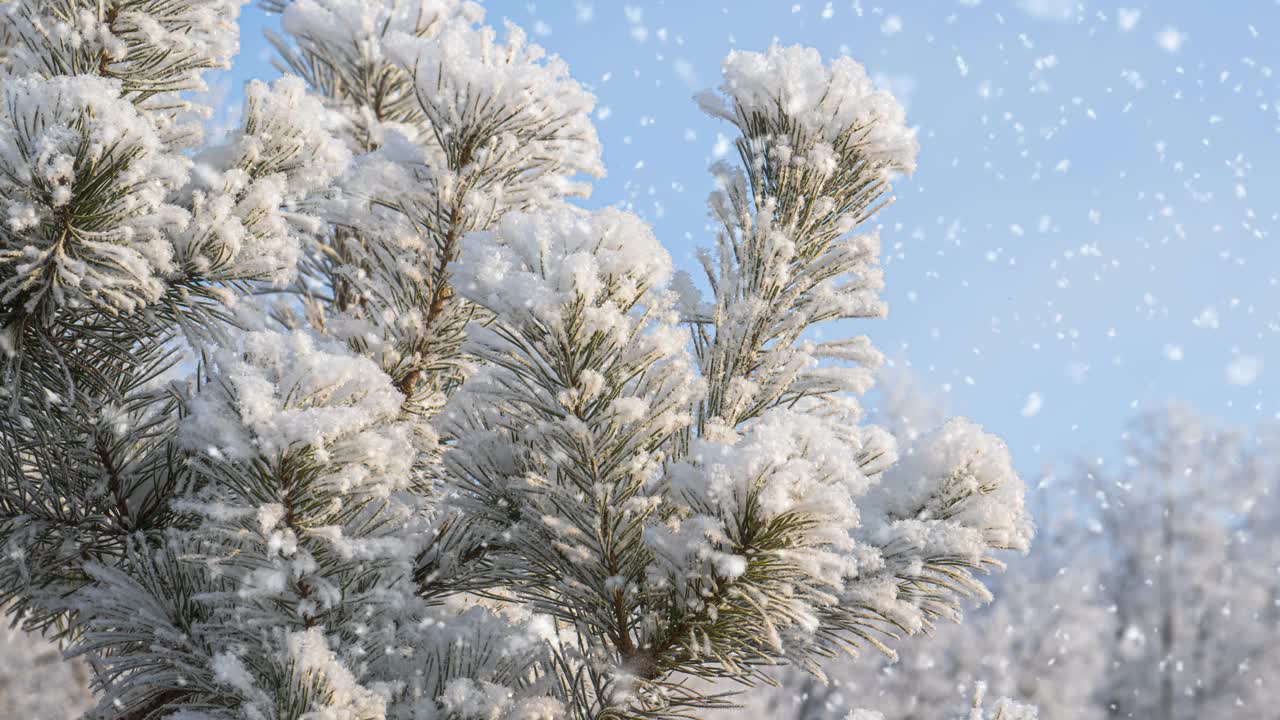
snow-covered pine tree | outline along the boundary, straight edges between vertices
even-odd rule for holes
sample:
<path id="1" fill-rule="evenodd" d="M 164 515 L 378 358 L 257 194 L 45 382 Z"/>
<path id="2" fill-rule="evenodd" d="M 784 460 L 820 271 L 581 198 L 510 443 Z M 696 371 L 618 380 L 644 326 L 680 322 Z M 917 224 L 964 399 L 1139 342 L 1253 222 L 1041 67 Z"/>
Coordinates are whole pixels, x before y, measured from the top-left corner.
<path id="1" fill-rule="evenodd" d="M 726 700 L 697 679 L 752 683 L 779 662 L 819 672 L 823 660 L 957 617 L 961 600 L 987 594 L 976 573 L 998 563 L 992 551 L 1026 548 L 1032 530 L 1005 445 L 962 419 L 948 422 L 899 465 L 889 434 L 862 424 L 858 402 L 880 357 L 866 338 L 816 341 L 816 325 L 883 314 L 877 237 L 861 229 L 887 199 L 891 175 L 913 169 L 916 144 L 899 105 L 847 57 L 827 64 L 811 49 L 730 54 L 721 91 L 700 102 L 739 130 L 740 169 L 718 165 L 711 209 L 722 230 L 705 259 L 705 301 L 640 220 L 620 210 L 584 211 L 564 202 L 589 190 L 581 177 L 602 172 L 588 93 L 514 25 L 500 38 L 475 4 L 444 0 L 270 0 L 282 16 L 281 65 L 299 76 L 247 87 L 243 123 L 222 145 L 205 146 L 191 92 L 235 54 L 239 0 L 12 0 L 2 6 L 6 56 L 0 117 L 0 315 L 5 411 L 0 429 L 0 592 L 14 621 L 55 634 L 92 664 L 100 718 L 603 718 L 687 716 Z"/>
<path id="2" fill-rule="evenodd" d="M 1113 614 L 1098 602 L 1097 585 L 1084 570 L 1052 572 L 1069 564 L 1041 559 L 1030 569 L 1025 561 L 994 589 L 1000 599 L 987 611 L 967 614 L 964 624 L 938 628 L 930 637 L 913 638 L 901 647 L 896 662 L 875 658 L 860 658 L 827 665 L 827 683 L 790 668 L 777 672 L 778 686 L 755 688 L 739 702 L 762 716 L 782 720 L 842 720 L 854 704 L 872 708 L 895 720 L 941 720 L 954 716 L 956 709 L 981 686 L 993 694 L 1033 705 L 1046 718 L 1068 717 L 1083 720 L 1100 720 L 1108 715 L 1097 697 L 1109 674 L 1105 641 L 1112 633 Z M 1037 554 L 1045 547 L 1044 537 L 1037 539 Z M 723 711 L 719 717 L 732 718 L 734 711 Z"/>
<path id="3" fill-rule="evenodd" d="M 963 624 L 950 625 L 899 643 L 896 657 L 850 658 L 824 665 L 825 680 L 791 667 L 772 671 L 777 685 L 758 685 L 737 701 L 757 716 L 780 720 L 844 720 L 854 706 L 870 708 L 894 720 L 949 720 L 979 692 L 1012 699 L 965 719 L 1010 713 L 1019 702 L 1034 707 L 1042 717 L 1099 720 L 1108 716 L 1096 696 L 1109 677 L 1104 640 L 1113 631 L 1114 615 L 1103 602 L 1094 555 L 1106 551 L 1081 529 L 1080 513 L 1086 503 L 1063 490 L 1077 487 L 1073 482 L 1058 488 L 1046 479 L 1029 496 L 1030 506 L 1038 508 L 1036 548 L 1029 558 L 1018 558 L 1012 572 L 991 582 L 1000 602 L 967 613 Z M 939 392 L 928 392 L 908 369 L 886 365 L 878 374 L 872 419 L 892 431 L 902 455 L 911 456 L 923 432 L 946 416 Z M 719 711 L 713 717 L 727 720 L 738 717 L 738 709 Z"/>
<path id="4" fill-rule="evenodd" d="M 1280 487 L 1280 437 L 1274 424 L 1243 430 L 1208 419 L 1185 406 L 1174 405 L 1140 414 L 1126 435 L 1126 457 L 1121 468 L 1087 464 L 1074 480 L 1077 486 L 1097 494 L 1092 527 L 1081 533 L 1084 551 L 1105 558 L 1098 568 L 1105 605 L 1116 616 L 1112 633 L 1098 637 L 1094 653 L 1103 657 L 1107 670 L 1096 692 L 1109 717 L 1157 717 L 1181 720 L 1210 717 L 1264 718 L 1274 713 L 1273 675 L 1280 666 L 1280 651 L 1268 633 L 1257 631 L 1280 623 L 1280 585 L 1275 560 L 1280 552 L 1280 516 L 1275 497 Z"/>
<path id="5" fill-rule="evenodd" d="M 234 144 L 191 160 L 200 143 L 202 109 L 187 98 L 203 87 L 202 73 L 228 64 L 238 48 L 235 24 L 240 2 L 57 2 L 8 2 L 0 7 L 6 43 L 0 130 L 0 334 L 3 422 L 0 438 L 0 531 L 7 551 L 0 567 L 0 593 L 30 625 L 44 627 L 75 619 L 65 604 L 89 581 L 86 568 L 102 563 L 113 566 L 128 554 L 130 542 L 173 524 L 172 499 L 186 486 L 189 472 L 174 440 L 183 398 L 158 380 L 184 360 L 182 338 L 199 343 L 222 336 L 235 299 L 253 284 L 286 280 L 299 250 L 284 206 L 302 189 L 285 186 L 290 169 L 325 184 L 324 166 L 291 146 L 298 140 L 255 132 L 251 112 Z"/>
<path id="6" fill-rule="evenodd" d="M 1001 600 L 986 611 L 968 615 L 964 623 L 903 644 L 898 663 L 850 662 L 826 666 L 831 682 L 826 685 L 791 669 L 777 671 L 780 688 L 758 688 L 739 701 L 760 716 L 801 720 L 838 720 L 852 704 L 874 708 L 897 720 L 932 720 L 953 716 L 957 702 L 983 680 L 992 692 L 1035 704 L 1046 718 L 1167 718 L 1177 720 L 1224 717 L 1257 720 L 1274 716 L 1274 684 L 1268 681 L 1280 671 L 1280 651 L 1266 631 L 1280 619 L 1280 588 L 1274 559 L 1280 556 L 1280 507 L 1274 500 L 1280 480 L 1280 437 L 1273 422 L 1249 428 L 1229 427 L 1181 405 L 1141 412 L 1126 433 L 1123 462 L 1105 463 L 1096 457 L 1079 458 L 1066 472 L 1048 474 L 1032 498 L 1041 528 L 1035 551 L 994 588 Z M 907 394 L 893 397 L 911 407 L 922 407 Z M 913 413 L 891 413 L 910 421 Z"/>

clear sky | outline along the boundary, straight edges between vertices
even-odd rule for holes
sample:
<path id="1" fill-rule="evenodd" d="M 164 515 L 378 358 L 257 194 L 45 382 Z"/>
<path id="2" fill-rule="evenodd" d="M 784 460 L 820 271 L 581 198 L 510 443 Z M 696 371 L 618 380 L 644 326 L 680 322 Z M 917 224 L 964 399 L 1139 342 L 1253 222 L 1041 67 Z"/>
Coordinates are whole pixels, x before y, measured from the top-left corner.
<path id="1" fill-rule="evenodd" d="M 704 202 L 711 183 L 705 167 L 726 148 L 727 127 L 699 113 L 690 98 L 696 90 L 718 83 L 719 60 L 731 49 L 763 49 L 773 42 L 812 45 L 828 56 L 847 52 L 900 96 L 921 139 L 920 169 L 897 185 L 898 203 L 881 215 L 890 317 L 839 329 L 868 334 L 897 363 L 909 366 L 953 413 L 969 416 L 1006 438 L 1023 473 L 1033 482 L 1043 466 L 1079 455 L 1115 459 L 1121 434 L 1136 411 L 1178 399 L 1230 423 L 1249 424 L 1280 417 L 1280 236 L 1276 235 L 1280 187 L 1280 6 L 1276 0 L 1166 0 L 1112 4 L 1085 0 L 750 1 L 623 1 L 487 2 L 489 22 L 512 19 L 544 47 L 566 59 L 574 75 L 598 96 L 597 121 L 609 170 L 589 205 L 623 204 L 650 221 L 681 267 L 694 271 L 693 249 L 711 242 Z M 234 118 L 239 86 L 248 78 L 274 76 L 262 30 L 274 21 L 256 9 L 246 10 L 242 57 L 227 82 L 223 113 Z"/>

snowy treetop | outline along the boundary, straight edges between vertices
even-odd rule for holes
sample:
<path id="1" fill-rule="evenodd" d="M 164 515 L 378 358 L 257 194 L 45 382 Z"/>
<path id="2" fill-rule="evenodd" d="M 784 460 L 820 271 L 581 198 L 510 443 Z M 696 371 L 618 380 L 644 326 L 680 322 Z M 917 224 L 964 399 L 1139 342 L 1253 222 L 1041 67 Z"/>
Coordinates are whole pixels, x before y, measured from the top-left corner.
<path id="1" fill-rule="evenodd" d="M 532 215 L 515 212 L 504 217 L 493 231 L 475 233 L 468 238 L 468 247 L 455 269 L 457 286 L 469 299 L 514 322 L 522 316 L 557 330 L 563 324 L 562 310 L 578 300 L 592 307 L 597 322 L 614 323 L 648 292 L 663 287 L 671 274 L 672 260 L 647 225 L 634 215 L 614 210 L 587 213 L 567 207 Z"/>
<path id="2" fill-rule="evenodd" d="M 850 58 L 841 56 L 826 64 L 816 49 L 806 47 L 773 45 L 765 52 L 733 51 L 725 59 L 722 67 L 724 78 L 719 95 L 704 93 L 699 96 L 699 103 L 707 113 L 735 122 L 749 134 L 762 123 L 761 118 L 784 118 L 810 138 L 830 144 L 852 135 L 860 152 L 892 169 L 909 172 L 915 168 L 918 143 L 914 131 L 907 127 L 903 107 L 888 91 L 877 89 L 863 66 Z M 834 163 L 836 159 L 818 153 L 812 160 L 818 163 Z"/>

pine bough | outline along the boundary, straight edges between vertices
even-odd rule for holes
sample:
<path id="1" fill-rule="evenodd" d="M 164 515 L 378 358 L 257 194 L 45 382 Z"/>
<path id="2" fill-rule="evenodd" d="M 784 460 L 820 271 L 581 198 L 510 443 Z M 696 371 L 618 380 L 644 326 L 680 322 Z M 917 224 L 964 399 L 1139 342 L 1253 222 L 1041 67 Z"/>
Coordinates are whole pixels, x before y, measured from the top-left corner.
<path id="1" fill-rule="evenodd" d="M 642 220 L 619 210 L 588 212 L 567 204 L 603 172 L 589 94 L 514 25 L 499 36 L 476 5 L 448 0 L 269 0 L 288 37 L 275 39 L 286 78 L 248 85 L 242 123 L 220 144 L 202 140 L 201 78 L 236 55 L 239 0 L 11 0 L 0 4 L 3 103 L 0 109 L 0 593 L 13 621 L 58 638 L 92 665 L 100 718 L 683 718 L 732 700 L 723 689 L 754 682 L 779 663 L 819 672 L 822 661 L 958 618 L 962 599 L 987 597 L 979 577 L 1000 550 L 1026 550 L 1032 531 L 1005 445 L 958 419 L 918 441 L 902 462 L 888 433 L 860 423 L 859 401 L 881 356 L 865 337 L 820 340 L 815 325 L 883 315 L 878 237 L 862 229 L 887 199 L 891 177 L 913 169 L 917 143 L 893 97 L 874 89 L 861 65 L 796 47 L 729 55 L 721 88 L 698 102 L 737 129 L 739 165 L 717 164 L 710 211 L 719 229 L 701 284 L 680 273 Z"/>

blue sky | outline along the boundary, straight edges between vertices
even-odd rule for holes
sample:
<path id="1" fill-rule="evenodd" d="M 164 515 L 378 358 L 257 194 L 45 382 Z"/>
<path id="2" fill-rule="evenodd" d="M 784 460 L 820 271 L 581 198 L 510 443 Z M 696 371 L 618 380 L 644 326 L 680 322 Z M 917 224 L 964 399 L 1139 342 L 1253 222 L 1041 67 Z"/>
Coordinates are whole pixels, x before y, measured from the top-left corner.
<path id="1" fill-rule="evenodd" d="M 1136 411 L 1179 399 L 1229 423 L 1250 424 L 1280 417 L 1280 247 L 1276 233 L 1280 179 L 1280 4 L 1274 0 L 1122 2 L 1117 5 L 1065 0 L 834 1 L 632 2 L 487 2 L 489 22 L 515 21 L 543 46 L 567 60 L 574 75 L 598 96 L 597 121 L 609 170 L 589 205 L 625 205 L 650 221 L 681 267 L 694 271 L 693 250 L 710 242 L 704 201 L 711 182 L 705 168 L 724 148 L 728 127 L 698 113 L 690 95 L 718 82 L 719 60 L 731 49 L 763 49 L 773 42 L 812 45 L 827 55 L 850 54 L 901 96 L 922 143 L 919 170 L 897 186 L 898 202 L 881 216 L 890 318 L 836 329 L 871 336 L 896 363 L 910 367 L 953 413 L 969 416 L 1006 438 L 1023 473 L 1033 480 L 1045 465 L 1078 456 L 1116 459 L 1121 434 Z M 256 9 L 246 10 L 242 56 L 232 73 L 224 112 L 234 116 L 239 86 L 249 78 L 274 76 L 262 30 L 274 21 Z"/>

